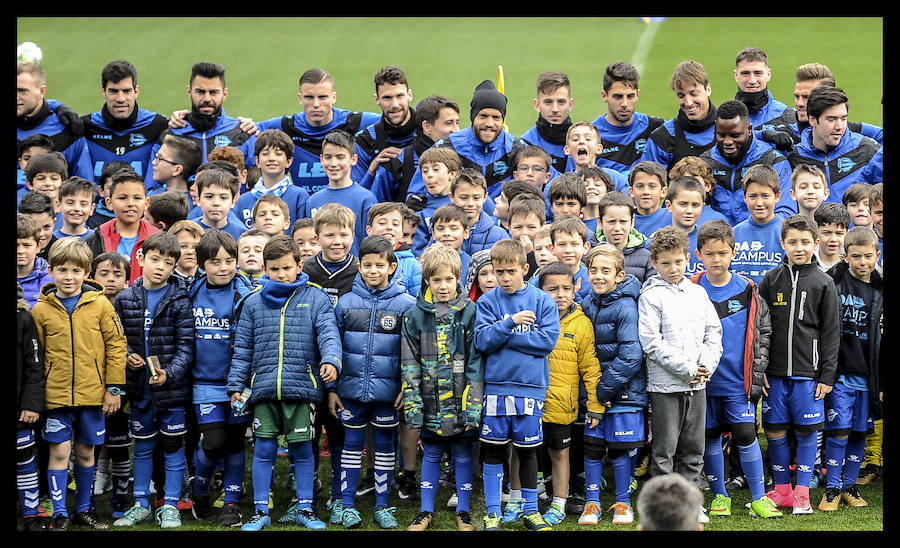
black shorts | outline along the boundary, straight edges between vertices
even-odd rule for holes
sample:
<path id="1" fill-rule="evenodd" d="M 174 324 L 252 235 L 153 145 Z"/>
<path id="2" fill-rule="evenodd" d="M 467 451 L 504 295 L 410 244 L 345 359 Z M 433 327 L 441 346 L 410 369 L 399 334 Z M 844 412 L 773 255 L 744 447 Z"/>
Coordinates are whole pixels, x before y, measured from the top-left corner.
<path id="1" fill-rule="evenodd" d="M 543 434 L 543 444 L 550 449 L 557 450 L 562 450 L 567 448 L 571 445 L 572 437 L 572 424 L 562 424 L 542 422 Z"/>

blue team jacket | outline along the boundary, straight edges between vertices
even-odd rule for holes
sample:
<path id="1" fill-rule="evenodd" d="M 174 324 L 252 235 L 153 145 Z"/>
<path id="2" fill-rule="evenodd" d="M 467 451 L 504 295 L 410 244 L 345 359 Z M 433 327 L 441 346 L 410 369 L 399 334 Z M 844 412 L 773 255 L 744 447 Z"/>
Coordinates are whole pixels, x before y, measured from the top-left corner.
<path id="1" fill-rule="evenodd" d="M 117 130 L 110 128 L 104 120 L 101 110 L 81 117 L 84 124 L 86 144 L 92 168 L 93 180 L 98 182 L 106 162 L 118 161 L 126 162 L 140 175 L 145 178 L 153 159 L 151 152 L 154 145 L 159 139 L 161 133 L 167 129 L 168 120 L 158 113 L 139 108 L 133 125 L 125 129 Z"/>

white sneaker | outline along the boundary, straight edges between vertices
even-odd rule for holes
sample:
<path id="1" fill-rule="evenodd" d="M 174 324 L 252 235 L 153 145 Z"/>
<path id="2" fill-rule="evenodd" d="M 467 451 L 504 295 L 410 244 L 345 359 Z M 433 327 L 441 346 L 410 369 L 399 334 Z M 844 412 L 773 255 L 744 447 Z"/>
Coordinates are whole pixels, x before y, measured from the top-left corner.
<path id="1" fill-rule="evenodd" d="M 614 512 L 612 523 L 615 525 L 624 524 L 631 524 L 634 520 L 634 513 L 631 505 L 623 503 L 616 503 L 609 509 Z"/>
<path id="2" fill-rule="evenodd" d="M 698 522 L 701 523 L 709 523 L 709 518 L 707 514 L 706 513 L 706 509 L 702 506 L 700 506 L 699 511 Z"/>
<path id="3" fill-rule="evenodd" d="M 457 507 L 458 503 L 458 498 L 456 493 L 454 492 L 448 500 L 446 506 L 449 508 L 453 508 Z"/>
<path id="4" fill-rule="evenodd" d="M 112 488 L 112 481 L 110 475 L 105 472 L 96 471 L 93 487 L 93 495 L 98 496 L 111 490 Z"/>

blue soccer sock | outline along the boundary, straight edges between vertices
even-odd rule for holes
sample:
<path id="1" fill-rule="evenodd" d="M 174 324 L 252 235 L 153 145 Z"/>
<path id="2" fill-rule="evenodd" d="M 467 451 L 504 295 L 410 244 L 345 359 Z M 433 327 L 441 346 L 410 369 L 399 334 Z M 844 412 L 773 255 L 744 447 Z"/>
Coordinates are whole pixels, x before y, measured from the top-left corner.
<path id="1" fill-rule="evenodd" d="M 164 490 L 165 494 L 165 504 L 176 506 L 181 497 L 186 464 L 185 451 L 183 443 L 176 452 L 164 452 L 165 466 L 165 486 Z"/>
<path id="2" fill-rule="evenodd" d="M 20 502 L 22 507 L 23 517 L 29 517 L 38 515 L 39 497 L 39 492 L 38 487 L 39 483 L 36 453 L 33 449 L 29 451 L 29 456 L 21 462 L 17 462 L 17 486 Z M 23 453 L 27 450 L 22 450 Z"/>
<path id="3" fill-rule="evenodd" d="M 387 507 L 396 461 L 396 454 L 394 450 L 393 429 L 375 427 L 373 431 L 373 441 L 375 462 L 374 467 L 375 489 L 376 501 L 375 506 L 376 510 Z"/>
<path id="4" fill-rule="evenodd" d="M 584 461 L 585 479 L 585 494 L 586 502 L 592 502 L 599 503 L 600 484 L 602 478 L 603 468 L 602 459 L 590 459 L 585 457 Z"/>
<path id="5" fill-rule="evenodd" d="M 76 487 L 76 514 L 89 510 L 92 504 L 93 487 L 96 465 L 86 466 L 81 466 L 76 464 L 74 468 L 74 476 Z"/>
<path id="6" fill-rule="evenodd" d="M 456 509 L 457 513 L 464 511 L 469 512 L 474 471 L 473 446 L 471 443 L 453 443 L 451 447 L 452 451 L 456 490 L 458 501 Z"/>
<path id="7" fill-rule="evenodd" d="M 501 514 L 501 497 L 503 473 L 503 464 L 490 464 L 486 462 L 482 466 L 482 471 L 486 511 L 489 515 L 491 513 Z"/>
<path id="8" fill-rule="evenodd" d="M 848 439 L 843 475 L 843 487 L 849 487 L 856 484 L 860 468 L 864 459 L 865 445 L 865 437 L 852 437 Z"/>
<path id="9" fill-rule="evenodd" d="M 629 490 L 634 468 L 634 459 L 627 452 L 622 455 L 615 457 L 612 462 L 616 486 L 616 502 L 623 502 L 630 505 L 630 499 Z"/>
<path id="10" fill-rule="evenodd" d="M 432 443 L 423 441 L 424 452 L 422 461 L 420 491 L 421 496 L 420 507 L 420 511 L 434 512 L 434 506 L 440 474 L 440 462 L 443 452 L 443 444 L 439 443 Z"/>
<path id="11" fill-rule="evenodd" d="M 155 437 L 144 439 L 134 439 L 133 464 L 133 495 L 135 502 L 146 508 L 150 508 L 149 499 L 150 497 L 149 486 L 152 476 L 153 468 L 153 455 L 156 443 Z M 177 480 L 180 486 L 181 479 Z"/>
<path id="12" fill-rule="evenodd" d="M 210 489 L 210 482 L 218 462 L 209 460 L 202 446 L 195 451 L 194 456 L 195 478 L 194 476 L 193 491 L 199 496 L 209 495 Z"/>
<path id="13" fill-rule="evenodd" d="M 790 448 L 787 443 L 786 435 L 782 435 L 781 437 L 768 439 L 768 449 L 772 466 L 775 485 L 791 485 L 791 476 L 790 467 L 791 453 Z"/>
<path id="14" fill-rule="evenodd" d="M 362 465 L 362 452 L 365 445 L 365 428 L 346 428 L 344 443 L 341 459 L 341 490 L 344 508 L 355 507 L 355 496 Z"/>
<path id="15" fill-rule="evenodd" d="M 314 496 L 315 472 L 314 458 L 312 446 L 312 440 L 309 441 L 289 443 L 289 454 L 295 466 L 296 490 L 296 494 L 300 509 L 311 509 Z"/>
<path id="16" fill-rule="evenodd" d="M 330 458 L 332 470 L 331 495 L 333 500 L 340 498 L 342 494 L 341 485 L 341 478 L 342 458 L 343 446 L 338 446 L 332 445 L 329 441 L 329 450 L 331 454 Z"/>
<path id="17" fill-rule="evenodd" d="M 704 470 L 714 495 L 718 495 L 729 496 L 725 488 L 724 480 L 725 470 L 721 435 L 714 438 L 706 438 L 706 444 L 703 458 L 704 464 Z"/>
<path id="18" fill-rule="evenodd" d="M 253 484 L 253 492 L 255 512 L 261 512 L 268 515 L 269 511 L 268 507 L 269 491 L 272 479 L 273 464 L 276 458 L 278 445 L 277 438 L 263 438 L 257 437 L 255 442 L 253 462 L 251 468 L 251 473 Z"/>
<path id="19" fill-rule="evenodd" d="M 844 437 L 828 436 L 825 443 L 827 479 L 826 484 L 826 488 L 836 488 L 840 489 L 842 486 L 841 480 L 843 467 L 848 444 L 848 438 Z"/>
<path id="20" fill-rule="evenodd" d="M 224 491 L 225 495 L 224 502 L 236 504 L 239 502 L 240 493 L 242 489 L 244 472 L 246 464 L 246 450 L 241 450 L 226 456 L 224 470 Z"/>
<path id="21" fill-rule="evenodd" d="M 68 517 L 66 505 L 66 494 L 68 475 L 67 467 L 60 470 L 48 469 L 48 485 L 50 492 L 53 509 L 53 515 L 55 516 L 59 514 Z"/>
<path id="22" fill-rule="evenodd" d="M 737 446 L 739 454 L 742 469 L 747 480 L 749 489 L 751 493 L 751 500 L 758 500 L 765 496 L 765 488 L 762 456 L 757 438 L 752 443 L 746 446 Z"/>
<path id="23" fill-rule="evenodd" d="M 816 431 L 805 433 L 797 432 L 797 468 L 796 485 L 808 487 L 811 479 L 817 450 L 816 437 Z"/>
<path id="24" fill-rule="evenodd" d="M 530 489 L 523 486 L 521 489 L 523 502 L 523 514 L 526 515 L 538 511 L 537 498 L 537 488 Z"/>

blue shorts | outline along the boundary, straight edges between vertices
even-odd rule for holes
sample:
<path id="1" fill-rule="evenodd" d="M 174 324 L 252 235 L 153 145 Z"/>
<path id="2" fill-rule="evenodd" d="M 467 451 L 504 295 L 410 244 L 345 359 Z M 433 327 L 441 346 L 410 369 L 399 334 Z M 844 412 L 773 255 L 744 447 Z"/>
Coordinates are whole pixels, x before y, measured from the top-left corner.
<path id="1" fill-rule="evenodd" d="M 393 406 L 392 402 L 365 402 L 349 399 L 341 399 L 344 407 L 338 414 L 343 426 L 347 428 L 365 428 L 368 423 L 380 428 L 392 428 L 398 426 L 400 417 L 399 413 Z"/>
<path id="2" fill-rule="evenodd" d="M 252 417 L 252 413 L 248 412 L 241 415 L 237 414 L 232 407 L 230 402 L 216 402 L 214 403 L 205 403 L 195 404 L 195 411 L 198 425 L 218 423 L 233 424 L 250 424 Z"/>
<path id="3" fill-rule="evenodd" d="M 47 441 L 53 443 L 63 443 L 71 440 L 74 432 L 76 441 L 89 445 L 100 445 L 104 443 L 106 427 L 102 407 L 97 406 L 89 407 L 66 407 L 54 409 L 47 411 L 43 432 L 43 438 Z"/>
<path id="4" fill-rule="evenodd" d="M 825 433 L 843 435 L 851 432 L 862 434 L 874 431 L 874 421 L 870 413 L 869 392 L 851 389 L 840 382 L 835 382 L 832 391 L 824 398 L 826 411 Z"/>
<path id="5" fill-rule="evenodd" d="M 755 406 L 747 400 L 746 396 L 711 396 L 707 395 L 706 418 L 706 430 L 727 430 L 727 426 L 735 424 L 746 423 L 755 424 Z"/>
<path id="6" fill-rule="evenodd" d="M 815 400 L 815 391 L 817 383 L 816 379 L 802 380 L 797 380 L 786 377 L 768 377 L 769 386 L 768 395 L 762 399 L 762 421 L 765 429 L 774 430 L 780 430 L 786 428 L 791 423 L 800 430 L 811 431 L 823 429 L 825 413 L 824 399 Z"/>
<path id="7" fill-rule="evenodd" d="M 34 429 L 30 428 L 18 428 L 16 438 L 17 436 L 17 450 L 25 449 L 34 445 L 36 440 Z"/>
<path id="8" fill-rule="evenodd" d="M 154 437 L 157 432 L 172 436 L 184 434 L 186 430 L 186 417 L 185 408 L 181 406 L 157 411 L 151 400 L 143 400 L 138 402 L 131 402 L 131 412 L 129 418 L 131 436 L 136 439 L 146 439 Z"/>
<path id="9" fill-rule="evenodd" d="M 104 446 L 108 447 L 130 447 L 132 440 L 129 430 L 129 416 L 120 408 L 117 412 L 109 416 L 105 417 L 106 431 Z"/>
<path id="10" fill-rule="evenodd" d="M 504 415 L 500 416 L 483 416 L 480 440 L 486 443 L 502 444 L 512 440 L 513 445 L 520 447 L 535 447 L 541 445 L 543 438 L 542 420 L 540 415 Z"/>
<path id="11" fill-rule="evenodd" d="M 645 431 L 644 410 L 640 410 L 632 412 L 626 412 L 604 413 L 596 427 L 591 428 L 587 419 L 584 428 L 584 435 L 605 440 L 607 447 L 621 449 L 639 447 L 643 446 L 645 441 Z"/>

